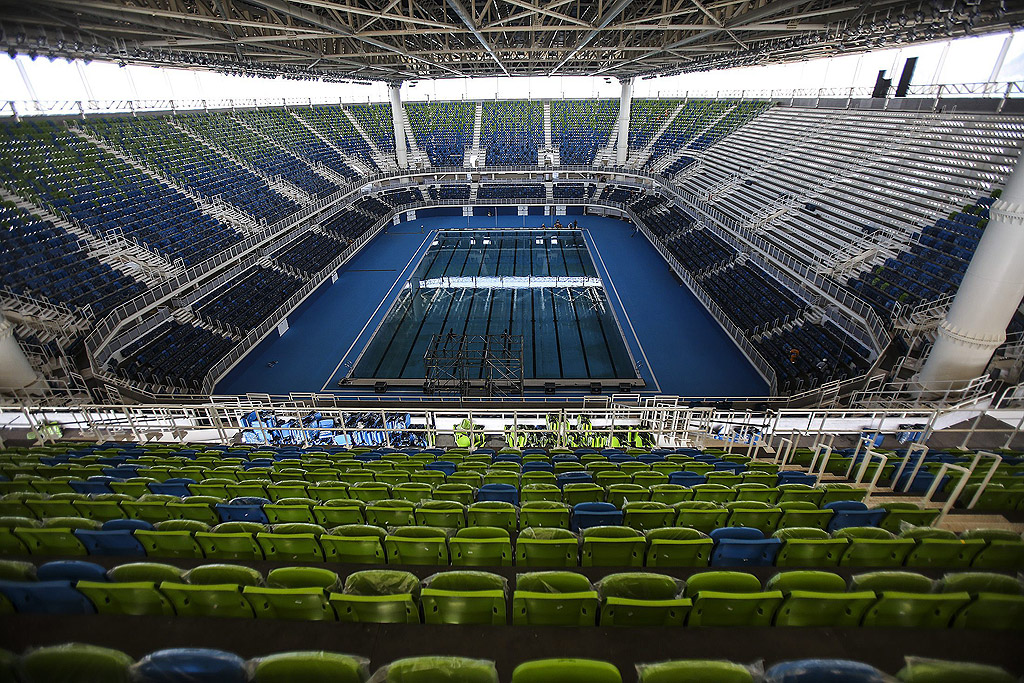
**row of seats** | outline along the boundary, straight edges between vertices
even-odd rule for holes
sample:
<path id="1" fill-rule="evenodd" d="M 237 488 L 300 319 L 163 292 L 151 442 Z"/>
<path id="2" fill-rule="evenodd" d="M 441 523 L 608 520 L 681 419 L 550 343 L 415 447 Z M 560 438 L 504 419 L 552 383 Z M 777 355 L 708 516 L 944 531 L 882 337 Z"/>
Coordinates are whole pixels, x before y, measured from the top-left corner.
<path id="1" fill-rule="evenodd" d="M 319 232 L 310 232 L 290 245 L 283 248 L 272 256 L 273 260 L 283 267 L 303 278 L 311 277 L 319 273 L 332 263 L 343 250 L 344 246 L 338 239 Z"/>
<path id="2" fill-rule="evenodd" d="M 432 199 L 437 200 L 449 200 L 470 199 L 471 187 L 468 185 L 433 185 L 429 187 L 429 193 Z"/>
<path id="3" fill-rule="evenodd" d="M 3 202 L 0 206 L 0 232 L 5 236 L 0 245 L 0 277 L 4 286 L 17 293 L 52 302 L 67 304 L 74 308 L 90 309 L 97 315 L 101 315 L 125 301 L 146 291 L 146 285 L 90 255 L 83 244 L 65 230 L 9 202 Z"/>
<path id="4" fill-rule="evenodd" d="M 393 122 L 390 105 L 385 103 L 370 103 L 366 104 L 350 105 L 345 108 L 358 122 L 361 128 L 380 151 L 386 154 L 394 154 L 395 150 Z"/>
<path id="5" fill-rule="evenodd" d="M 815 387 L 825 382 L 845 379 L 863 374 L 870 367 L 868 350 L 831 321 L 812 323 L 806 321 L 789 328 L 780 328 L 764 336 L 753 338 L 754 345 L 776 371 L 779 390 L 792 391 Z"/>
<path id="6" fill-rule="evenodd" d="M 255 220 L 273 224 L 298 210 L 300 205 L 270 187 L 262 178 L 175 127 L 169 118 L 155 117 L 123 117 L 90 119 L 82 124 L 84 130 L 138 159 L 161 175 L 207 198 L 218 198 L 244 212 Z"/>
<path id="7" fill-rule="evenodd" d="M 596 185 L 593 183 L 554 183 L 552 187 L 552 195 L 554 199 L 592 199 L 596 191 Z"/>
<path id="8" fill-rule="evenodd" d="M 0 562 L 0 614 L 108 614 L 200 617 L 268 618 L 351 622 L 504 625 L 510 623 L 523 626 L 702 627 L 837 627 L 1021 629 L 1024 615 L 1024 585 L 1018 577 L 988 572 L 950 573 L 936 581 L 914 572 L 883 571 L 854 575 L 848 581 L 833 572 L 804 570 L 781 571 L 762 582 L 752 574 L 736 571 L 707 571 L 690 575 L 686 580 L 650 572 L 611 573 L 593 584 L 585 575 L 564 570 L 518 573 L 512 592 L 504 576 L 476 570 L 449 570 L 421 579 L 405 570 L 374 569 L 351 572 L 343 581 L 336 572 L 316 567 L 282 567 L 271 570 L 265 578 L 254 568 L 225 564 L 202 565 L 186 570 L 172 565 L 144 562 L 118 565 L 108 570 L 93 563 L 71 560 L 41 564 Z"/>
<path id="9" fill-rule="evenodd" d="M 487 166 L 504 165 L 536 165 L 538 161 L 538 148 L 544 143 L 544 116 L 542 103 L 536 101 L 520 100 L 485 101 L 482 106 L 480 145 L 486 149 L 486 162 Z"/>
<path id="10" fill-rule="evenodd" d="M 701 279 L 701 286 L 730 317 L 745 334 L 751 335 L 792 321 L 808 310 L 809 305 L 760 268 L 750 263 L 739 265 L 735 264 L 719 270 L 715 274 Z"/>
<path id="11" fill-rule="evenodd" d="M 192 265 L 223 251 L 241 240 L 241 235 L 216 219 L 201 212 L 195 201 L 76 135 L 60 123 L 33 120 L 21 123 L 4 122 L 0 127 L 0 171 L 9 189 L 28 201 L 66 217 L 100 238 L 111 232 L 137 242 L 154 253 Z"/>
<path id="12" fill-rule="evenodd" d="M 419 147 L 426 152 L 432 165 L 442 167 L 463 165 L 466 146 L 472 143 L 476 104 L 468 102 L 426 102 L 424 103 L 406 103 L 405 108 L 410 125 Z M 449 197 L 452 198 L 468 198 L 468 192 L 466 197 Z"/>
<path id="13" fill-rule="evenodd" d="M 738 105 L 725 101 L 695 99 L 686 101 L 663 132 L 654 142 L 650 158 L 645 162 L 645 167 L 649 168 L 666 155 L 689 146 L 701 133 L 726 112 Z"/>
<path id="14" fill-rule="evenodd" d="M 286 110 L 270 109 L 261 109 L 234 113 L 236 117 L 297 156 L 316 165 L 321 165 L 349 179 L 357 179 L 360 175 L 354 171 L 336 149 L 317 136 Z"/>
<path id="15" fill-rule="evenodd" d="M 10 516 L 0 517 L 0 554 L 184 557 L 241 560 L 388 562 L 416 564 L 476 564 L 509 565 L 514 561 L 531 566 L 759 566 L 937 567 L 1017 570 L 1024 568 L 1024 545 L 1018 532 L 995 529 L 975 529 L 960 533 L 906 524 L 898 535 L 879 527 L 849 526 L 829 532 L 818 526 L 773 527 L 760 508 L 712 511 L 701 507 L 671 511 L 632 503 L 624 513 L 593 504 L 581 504 L 570 514 L 563 506 L 536 503 L 517 511 L 507 503 L 477 503 L 467 507 L 450 501 L 428 501 L 415 505 L 408 501 L 389 500 L 363 506 L 354 501 L 332 501 L 324 505 L 218 505 L 215 512 L 188 503 L 161 511 L 168 517 L 155 522 L 137 518 L 115 518 L 104 521 L 82 517 L 34 518 Z"/>
<path id="16" fill-rule="evenodd" d="M 242 337 L 260 324 L 304 284 L 303 280 L 274 269 L 261 266 L 256 266 L 245 271 L 243 277 L 238 280 L 229 282 L 223 289 L 216 290 L 201 301 L 195 304 L 195 314 L 201 321 L 217 323 L 220 327 L 230 330 L 238 337 Z"/>
<path id="17" fill-rule="evenodd" d="M 352 124 L 340 106 L 318 106 L 307 108 L 299 108 L 291 110 L 292 114 L 322 137 L 351 157 L 357 158 L 372 172 L 381 170 L 373 158 L 373 153 L 368 143 Z"/>
<path id="18" fill-rule="evenodd" d="M 321 651 L 281 652 L 246 660 L 230 652 L 205 648 L 178 648 L 155 651 L 137 661 L 119 650 L 77 643 L 37 648 L 18 657 L 6 652 L 0 658 L 0 676 L 23 683 L 94 683 L 97 679 L 113 683 L 317 683 L 403 683 L 445 681 L 451 683 L 499 683 L 495 662 L 456 656 L 423 656 L 400 659 L 380 667 L 371 678 L 368 658 L 353 655 Z M 675 660 L 637 664 L 635 678 L 622 674 L 617 666 L 601 660 L 565 658 L 525 660 L 512 671 L 511 683 L 620 683 L 635 680 L 639 683 L 882 683 L 1013 683 L 1018 679 L 998 666 L 973 663 L 909 657 L 893 679 L 882 671 L 862 662 L 837 659 L 805 659 L 779 662 L 765 670 L 760 662 L 750 665 L 711 659 Z"/>
<path id="19" fill-rule="evenodd" d="M 544 186 L 539 184 L 488 184 L 484 183 L 478 189 L 478 199 L 507 199 L 530 198 L 541 199 L 545 198 L 546 194 Z"/>
<path id="20" fill-rule="evenodd" d="M 593 163 L 597 150 L 607 146 L 610 134 L 617 121 L 619 112 L 619 102 L 613 99 L 583 100 L 554 100 L 550 107 L 552 145 L 559 147 L 559 160 L 562 165 L 588 165 Z"/>
<path id="21" fill-rule="evenodd" d="M 133 381 L 168 387 L 182 387 L 195 392 L 202 391 L 202 383 L 210 369 L 235 345 L 235 341 L 202 328 L 172 320 L 160 325 L 122 350 L 121 360 L 113 362 L 112 369 L 116 375 Z"/>

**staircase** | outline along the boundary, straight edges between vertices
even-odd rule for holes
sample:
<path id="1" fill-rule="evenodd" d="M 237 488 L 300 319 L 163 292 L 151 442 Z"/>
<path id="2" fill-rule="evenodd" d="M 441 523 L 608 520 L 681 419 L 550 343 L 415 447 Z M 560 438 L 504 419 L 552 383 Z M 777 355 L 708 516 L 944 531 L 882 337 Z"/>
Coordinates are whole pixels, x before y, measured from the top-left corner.
<path id="1" fill-rule="evenodd" d="M 410 168 L 425 168 L 431 165 L 428 155 L 419 148 L 418 144 L 407 113 L 404 106 L 400 110 L 400 126 L 404 132 L 408 147 L 407 150 L 407 157 Z"/>
<path id="2" fill-rule="evenodd" d="M 371 156 L 377 166 L 383 171 L 394 171 L 398 170 L 397 160 L 392 156 L 382 153 L 378 147 L 356 119 L 347 108 L 342 107 L 342 111 L 353 127 L 366 142 L 371 152 Z"/>
<path id="3" fill-rule="evenodd" d="M 560 149 L 552 144 L 551 106 L 549 101 L 543 101 L 543 119 L 544 145 L 538 152 L 538 164 L 542 166 L 560 166 Z"/>
<path id="4" fill-rule="evenodd" d="M 486 157 L 485 150 L 481 149 L 480 144 L 482 133 L 482 125 L 483 107 L 482 102 L 477 102 L 475 111 L 474 122 L 472 145 L 464 151 L 464 167 L 473 167 L 472 159 L 475 156 L 477 160 L 477 166 L 483 166 L 486 162 Z"/>
<path id="5" fill-rule="evenodd" d="M 655 144 L 668 128 L 685 105 L 681 103 L 675 107 L 662 125 L 651 138 L 646 146 L 641 150 L 630 155 L 627 161 L 627 166 L 634 168 L 640 168 L 644 166 L 652 154 Z"/>
<path id="6" fill-rule="evenodd" d="M 93 313 L 90 309 L 73 309 L 65 304 L 52 302 L 1 288 L 0 293 L 0 310 L 3 318 L 7 318 L 14 324 L 24 326 L 35 332 L 48 333 L 54 340 L 70 342 L 79 334 L 91 330 Z"/>
<path id="7" fill-rule="evenodd" d="M 613 166 L 616 164 L 616 147 L 618 139 L 618 125 L 614 125 L 610 134 L 606 145 L 600 148 L 596 151 L 593 164 L 598 167 Z"/>
<path id="8" fill-rule="evenodd" d="M 310 195 L 291 183 L 278 176 L 271 176 L 229 151 L 220 147 L 176 120 L 168 118 L 167 123 L 194 140 L 220 155 L 228 158 L 260 178 L 273 189 L 302 205 L 310 204 L 314 200 Z"/>
<path id="9" fill-rule="evenodd" d="M 292 112 L 288 111 L 289 115 L 312 134 L 337 153 L 345 162 L 349 166 L 361 176 L 367 176 L 375 173 L 377 169 L 370 169 L 365 162 L 355 157 L 349 155 L 310 125 L 301 117 L 296 115 Z"/>

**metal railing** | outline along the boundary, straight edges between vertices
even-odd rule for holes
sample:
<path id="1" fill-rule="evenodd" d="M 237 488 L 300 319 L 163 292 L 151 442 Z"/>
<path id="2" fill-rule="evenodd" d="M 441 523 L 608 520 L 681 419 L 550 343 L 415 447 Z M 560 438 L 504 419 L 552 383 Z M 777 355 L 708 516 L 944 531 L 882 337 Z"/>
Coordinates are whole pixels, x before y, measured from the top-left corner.
<path id="1" fill-rule="evenodd" d="M 347 101 L 342 98 L 312 97 L 261 97 L 221 99 L 194 98 L 55 100 L 11 100 L 0 102 L 0 117 L 41 116 L 80 116 L 115 113 L 144 113 L 272 108 L 279 107 L 345 106 L 368 103 L 361 101 Z M 701 98 L 750 100 L 754 99 L 780 101 L 799 99 L 870 99 L 873 93 L 873 87 L 867 86 L 767 89 L 673 90 L 659 91 L 656 97 L 660 99 L 680 99 Z M 1006 99 L 1024 96 L 1024 81 L 994 81 L 990 82 L 910 85 L 906 98 L 939 99 L 951 97 L 992 98 Z M 476 102 L 485 100 L 465 97 L 458 101 Z M 550 98 L 529 98 L 536 102 Z M 436 102 L 445 100 L 426 100 Z"/>

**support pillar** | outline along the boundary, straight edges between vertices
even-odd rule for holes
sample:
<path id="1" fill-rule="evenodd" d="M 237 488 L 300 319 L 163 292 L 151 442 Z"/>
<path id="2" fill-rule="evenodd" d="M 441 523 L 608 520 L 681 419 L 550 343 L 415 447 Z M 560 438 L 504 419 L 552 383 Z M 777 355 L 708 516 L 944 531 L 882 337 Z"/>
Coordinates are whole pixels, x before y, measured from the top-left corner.
<path id="1" fill-rule="evenodd" d="M 38 378 L 14 336 L 12 324 L 0 316 L 0 391 L 10 390 L 15 391 L 27 390 L 38 382 Z"/>
<path id="2" fill-rule="evenodd" d="M 948 313 L 938 329 L 937 338 L 917 379 L 924 385 L 937 382 L 959 382 L 972 379 L 983 374 L 995 350 L 1005 341 L 1008 324 L 1024 297 L 1024 205 L 1024 154 L 1018 160 L 1002 195 L 990 208 L 989 221 Z"/>
<path id="3" fill-rule="evenodd" d="M 400 83 L 390 83 L 388 87 L 390 99 L 392 119 L 393 121 L 395 146 L 399 168 L 408 168 L 408 154 L 405 135 L 403 111 L 400 95 Z"/>
<path id="4" fill-rule="evenodd" d="M 628 150 L 628 142 L 631 104 L 633 85 L 633 78 L 625 78 L 620 80 L 621 84 L 621 89 L 618 126 L 618 133 L 616 147 L 616 165 L 623 166 L 626 162 Z"/>

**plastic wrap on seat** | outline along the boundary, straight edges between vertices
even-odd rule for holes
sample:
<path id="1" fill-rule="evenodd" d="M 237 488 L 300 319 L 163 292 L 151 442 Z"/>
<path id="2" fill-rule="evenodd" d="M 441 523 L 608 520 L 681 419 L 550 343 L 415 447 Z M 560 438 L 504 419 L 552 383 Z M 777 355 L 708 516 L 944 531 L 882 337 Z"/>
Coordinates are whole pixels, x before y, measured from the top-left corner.
<path id="1" fill-rule="evenodd" d="M 661 662 L 636 664 L 639 683 L 754 683 L 761 680 L 764 670 L 763 665 L 760 661 L 749 664 L 742 664 L 728 661 L 705 659 L 689 659 L 685 660 L 672 660 Z"/>
<path id="2" fill-rule="evenodd" d="M 280 653 L 252 659 L 248 662 L 251 683 L 363 683 L 369 676 L 369 659 L 358 656 L 322 651 L 296 651 Z"/>
<path id="3" fill-rule="evenodd" d="M 174 648 L 154 652 L 141 659 L 132 668 L 133 680 L 139 683 L 246 683 L 249 674 L 245 660 L 234 654 L 218 650 L 199 648 Z"/>
<path id="4" fill-rule="evenodd" d="M 401 659 L 379 668 L 367 683 L 498 683 L 498 676 L 494 661 L 444 656 L 426 656 Z"/>
<path id="5" fill-rule="evenodd" d="M 896 675 L 896 679 L 904 683 L 1015 683 L 1019 679 L 1000 667 L 991 665 L 976 663 L 968 663 L 908 656 L 905 660 L 905 665 Z"/>
<path id="6" fill-rule="evenodd" d="M 806 659 L 779 663 L 766 670 L 763 683 L 893 683 L 895 679 L 883 672 L 867 664 L 848 660 L 830 659 Z"/>
<path id="7" fill-rule="evenodd" d="M 134 662 L 133 658 L 122 651 L 85 644 L 69 643 L 61 645 L 40 648 L 26 652 L 21 659 L 19 669 L 21 675 L 20 680 L 26 683 L 125 683 L 131 680 L 130 670 Z"/>

